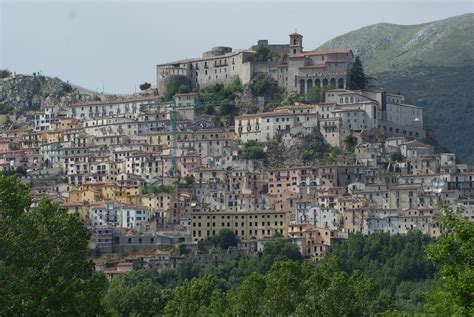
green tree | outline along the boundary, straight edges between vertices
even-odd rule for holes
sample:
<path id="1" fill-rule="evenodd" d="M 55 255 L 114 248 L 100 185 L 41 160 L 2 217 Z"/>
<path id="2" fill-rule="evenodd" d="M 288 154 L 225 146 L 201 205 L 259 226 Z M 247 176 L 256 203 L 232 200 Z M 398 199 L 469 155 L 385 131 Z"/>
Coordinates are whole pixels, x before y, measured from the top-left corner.
<path id="1" fill-rule="evenodd" d="M 266 156 L 265 152 L 264 152 L 262 144 L 258 143 L 259 142 L 252 140 L 250 140 L 245 143 L 244 143 L 239 151 L 239 157 L 242 159 L 246 159 L 250 160 L 252 159 L 256 160 L 260 159 L 264 159 Z"/>
<path id="2" fill-rule="evenodd" d="M 234 76 L 229 84 L 224 87 L 225 93 L 227 95 L 235 95 L 235 94 L 243 91 L 243 87 L 240 79 L 238 76 Z"/>
<path id="3" fill-rule="evenodd" d="M 238 110 L 235 104 L 236 95 L 242 91 L 242 85 L 240 79 L 236 75 L 228 85 L 216 84 L 200 90 L 198 94 L 200 102 L 197 108 L 197 113 L 205 113 L 209 115 L 216 114 L 219 116 L 229 116 L 231 120 Z"/>
<path id="4" fill-rule="evenodd" d="M 401 153 L 402 152 L 396 151 L 398 152 L 394 152 L 390 153 L 390 160 L 393 162 L 401 162 L 403 161 L 403 157 Z"/>
<path id="5" fill-rule="evenodd" d="M 283 316 L 290 316 L 295 311 L 298 304 L 303 300 L 305 291 L 302 287 L 302 282 L 304 279 L 300 264 L 290 260 L 277 262 L 272 266 L 270 271 L 265 277 L 266 288 L 262 295 L 262 316 L 269 316 L 278 315 Z"/>
<path id="6" fill-rule="evenodd" d="M 429 237 L 424 235 L 421 232 L 416 231 L 403 235 L 392 235 L 380 232 L 365 236 L 360 233 L 350 235 L 348 239 L 342 243 L 331 248 L 328 256 L 337 258 L 340 262 L 343 270 L 350 274 L 357 270 L 363 272 L 365 276 L 373 279 L 380 286 L 386 288 L 392 293 L 396 292 L 396 287 L 403 281 L 420 281 L 433 278 L 436 270 L 434 265 L 430 263 L 424 253 L 424 248 L 433 240 Z"/>
<path id="7" fill-rule="evenodd" d="M 390 296 L 388 292 L 381 292 L 377 285 L 357 271 L 352 274 L 341 271 L 341 267 L 336 259 L 328 259 L 316 267 L 310 264 L 303 267 L 306 277 L 300 287 L 306 290 L 305 298 L 298 306 L 296 312 L 296 316 L 372 316 L 390 309 L 391 305 Z"/>
<path id="8" fill-rule="evenodd" d="M 229 293 L 229 305 L 230 315 L 243 316 L 261 316 L 262 297 L 266 288 L 266 281 L 265 277 L 255 272 L 245 278 L 239 288 L 233 292 Z"/>
<path id="9" fill-rule="evenodd" d="M 310 103 L 319 103 L 323 101 L 323 92 L 321 88 L 317 86 L 314 86 L 309 89 L 306 95 L 306 101 Z"/>
<path id="10" fill-rule="evenodd" d="M 147 82 L 144 83 L 140 85 L 139 86 L 140 90 L 143 91 L 149 89 L 151 86 L 151 84 Z"/>
<path id="11" fill-rule="evenodd" d="M 460 316 L 474 316 L 474 225 L 467 219 L 462 218 L 462 208 L 458 207 L 455 211 L 450 208 L 444 208 L 444 218 L 441 224 L 442 235 L 438 238 L 436 242 L 427 247 L 427 253 L 429 260 L 440 266 L 440 276 L 441 286 L 435 288 L 427 293 L 427 311 L 436 315 L 443 316 L 453 315 Z"/>
<path id="12" fill-rule="evenodd" d="M 224 309 L 222 301 L 224 297 L 220 288 L 220 284 L 217 278 L 213 276 L 205 276 L 203 277 L 195 278 L 190 281 L 186 281 L 180 286 L 175 289 L 173 296 L 167 303 L 165 309 L 165 315 L 170 316 L 202 316 L 217 315 Z"/>
<path id="13" fill-rule="evenodd" d="M 366 82 L 366 77 L 364 72 L 362 63 L 359 57 L 360 56 L 357 56 L 354 61 L 350 70 L 349 75 L 348 87 L 353 90 L 362 90 L 365 88 Z"/>
<path id="14" fill-rule="evenodd" d="M 25 213 L 32 203 L 29 189 L 14 177 L 0 176 L 0 300 L 0 315 L 5 316 L 20 315 L 24 316 L 39 315 L 94 315 L 103 312 L 101 300 L 107 284 L 104 276 L 94 272 L 94 265 L 88 258 L 88 244 L 90 233 L 79 218 L 60 208 L 58 204 L 43 200 L 33 212 Z"/>
<path id="15" fill-rule="evenodd" d="M 176 93 L 186 93 L 191 92 L 191 83 L 190 79 L 185 76 L 181 75 L 177 75 L 169 77 L 166 80 L 166 89 L 163 97 L 165 101 L 171 101 Z"/>
<path id="16" fill-rule="evenodd" d="M 3 69 L 1 70 L 0 71 L 0 79 L 3 79 L 11 77 L 11 72 L 7 69 Z"/>
<path id="17" fill-rule="evenodd" d="M 259 262 L 259 271 L 264 273 L 268 271 L 275 262 L 280 261 L 292 260 L 298 262 L 302 262 L 303 258 L 297 246 L 289 241 L 281 238 L 278 238 L 274 240 L 266 243 Z"/>
<path id="18" fill-rule="evenodd" d="M 293 105 L 297 102 L 304 102 L 305 98 L 304 96 L 298 94 L 297 92 L 288 90 L 283 90 L 281 94 L 282 104 L 283 105 Z"/>
<path id="19" fill-rule="evenodd" d="M 212 236 L 212 240 L 215 246 L 223 250 L 226 250 L 230 247 L 236 247 L 239 241 L 237 237 L 234 232 L 230 229 L 224 228 L 219 231 L 213 238 Z"/>
<path id="20" fill-rule="evenodd" d="M 273 55 L 270 49 L 267 47 L 263 45 L 258 45 L 255 52 L 254 57 L 256 61 L 265 62 L 271 60 Z"/>
<path id="21" fill-rule="evenodd" d="M 189 174 L 187 175 L 186 175 L 184 179 L 185 179 L 186 184 L 189 186 L 191 186 L 195 183 L 195 179 L 194 175 L 190 174 Z"/>
<path id="22" fill-rule="evenodd" d="M 346 148 L 349 150 L 353 151 L 355 147 L 357 144 L 357 138 L 351 135 L 347 135 L 344 139 L 344 143 Z"/>
<path id="23" fill-rule="evenodd" d="M 171 295 L 170 291 L 161 289 L 153 283 L 151 279 L 144 279 L 144 280 L 132 285 L 127 285 L 125 277 L 119 277 L 112 280 L 104 299 L 108 309 L 113 315 L 126 316 L 155 316 L 158 314 L 162 314 L 167 301 Z"/>
<path id="24" fill-rule="evenodd" d="M 2 102 L 4 103 L 0 103 L 0 114 L 7 114 L 15 110 L 15 108 L 8 103 L 6 102 Z"/>

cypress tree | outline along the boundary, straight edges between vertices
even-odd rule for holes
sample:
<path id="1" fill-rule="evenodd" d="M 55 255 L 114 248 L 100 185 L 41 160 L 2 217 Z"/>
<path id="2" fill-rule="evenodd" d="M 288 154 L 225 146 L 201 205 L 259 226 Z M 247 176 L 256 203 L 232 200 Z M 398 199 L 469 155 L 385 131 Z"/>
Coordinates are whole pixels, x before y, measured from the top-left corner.
<path id="1" fill-rule="evenodd" d="M 350 70 L 349 75 L 349 88 L 353 90 L 361 90 L 365 88 L 366 80 L 366 78 L 363 69 L 362 63 L 359 57 L 357 56 Z"/>

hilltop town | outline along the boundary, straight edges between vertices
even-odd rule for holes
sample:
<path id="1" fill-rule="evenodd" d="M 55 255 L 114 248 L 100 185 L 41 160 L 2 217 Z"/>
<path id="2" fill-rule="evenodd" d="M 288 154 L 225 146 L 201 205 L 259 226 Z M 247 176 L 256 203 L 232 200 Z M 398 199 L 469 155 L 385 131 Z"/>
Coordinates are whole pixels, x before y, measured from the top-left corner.
<path id="1" fill-rule="evenodd" d="M 347 238 L 352 233 L 370 234 L 376 232 L 403 234 L 416 230 L 432 237 L 440 235 L 439 219 L 442 215 L 442 206 L 454 207 L 463 206 L 465 216 L 474 222 L 474 167 L 457 162 L 455 153 L 441 152 L 428 136 L 421 107 L 406 103 L 403 92 L 391 92 L 378 85 L 376 77 L 362 76 L 363 82 L 355 82 L 356 67 L 360 62 L 349 48 L 313 51 L 303 51 L 303 35 L 296 33 L 289 34 L 288 44 L 272 44 L 263 39 L 245 51 L 220 46 L 202 54 L 201 58 L 180 60 L 156 66 L 156 85 L 132 96 L 98 98 L 71 98 L 20 113 L 10 110 L 4 112 L 0 134 L 0 170 L 7 174 L 15 174 L 32 187 L 34 209 L 44 196 L 83 219 L 92 234 L 90 248 L 96 253 L 96 268 L 111 278 L 137 268 L 160 270 L 175 268 L 180 261 L 190 259 L 196 263 L 218 263 L 239 254 L 260 252 L 268 242 L 281 237 L 296 245 L 303 256 L 316 261 L 322 260 L 331 246 Z M 212 240 L 224 230 L 232 231 L 238 241 L 235 246 L 217 254 L 210 252 Z"/>

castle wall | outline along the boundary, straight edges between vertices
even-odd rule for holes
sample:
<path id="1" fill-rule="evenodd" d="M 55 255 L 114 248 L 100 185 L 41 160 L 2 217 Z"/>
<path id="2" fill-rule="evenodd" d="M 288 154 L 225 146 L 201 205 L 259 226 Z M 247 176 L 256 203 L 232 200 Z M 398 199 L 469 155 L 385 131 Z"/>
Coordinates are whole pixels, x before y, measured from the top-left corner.
<path id="1" fill-rule="evenodd" d="M 280 87 L 304 94 L 313 86 L 334 86 L 340 88 L 345 88 L 349 69 L 352 63 L 353 56 L 350 50 L 345 49 L 315 52 L 311 51 L 307 52 L 302 52 L 302 36 L 295 33 L 290 35 L 291 44 L 268 44 L 268 40 L 261 40 L 257 43 L 268 48 L 273 52 L 272 61 L 264 62 L 251 61 L 251 57 L 258 46 L 253 46 L 251 50 L 230 52 L 231 47 L 217 47 L 203 54 L 203 58 L 179 61 L 157 66 L 157 86 L 160 94 L 164 93 L 166 84 L 164 80 L 167 76 L 178 75 L 184 75 L 191 79 L 193 89 L 200 89 L 215 84 L 227 84 L 236 76 L 240 77 L 243 84 L 249 83 L 255 73 L 264 73 L 268 74 L 277 81 Z"/>

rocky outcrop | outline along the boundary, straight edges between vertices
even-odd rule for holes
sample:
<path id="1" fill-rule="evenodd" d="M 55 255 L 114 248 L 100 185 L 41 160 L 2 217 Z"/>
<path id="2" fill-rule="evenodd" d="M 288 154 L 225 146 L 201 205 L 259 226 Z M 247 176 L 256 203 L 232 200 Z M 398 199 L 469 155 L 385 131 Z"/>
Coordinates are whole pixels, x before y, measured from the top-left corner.
<path id="1" fill-rule="evenodd" d="M 71 103 L 98 98 L 97 96 L 82 92 L 75 88 L 70 84 L 63 81 L 58 78 L 52 78 L 36 74 L 34 75 L 18 75 L 0 80 L 0 104 L 6 106 L 13 107 L 12 111 L 15 111 L 20 114 L 30 111 L 35 111 L 40 110 L 49 105 L 59 105 L 60 109 Z"/>

